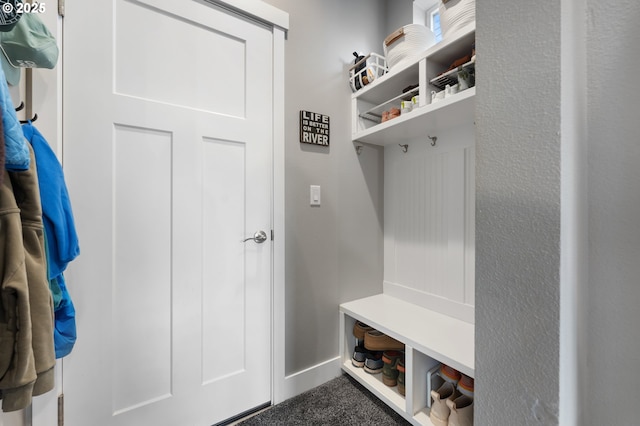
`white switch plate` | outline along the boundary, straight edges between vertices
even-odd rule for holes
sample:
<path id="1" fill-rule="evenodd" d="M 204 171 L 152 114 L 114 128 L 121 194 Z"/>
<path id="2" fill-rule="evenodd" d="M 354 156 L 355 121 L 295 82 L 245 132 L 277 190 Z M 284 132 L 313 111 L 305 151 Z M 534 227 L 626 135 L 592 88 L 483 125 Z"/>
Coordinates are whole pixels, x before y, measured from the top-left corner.
<path id="1" fill-rule="evenodd" d="M 321 204 L 321 187 L 318 185 L 311 185 L 310 188 L 310 205 L 313 206 L 320 206 Z"/>

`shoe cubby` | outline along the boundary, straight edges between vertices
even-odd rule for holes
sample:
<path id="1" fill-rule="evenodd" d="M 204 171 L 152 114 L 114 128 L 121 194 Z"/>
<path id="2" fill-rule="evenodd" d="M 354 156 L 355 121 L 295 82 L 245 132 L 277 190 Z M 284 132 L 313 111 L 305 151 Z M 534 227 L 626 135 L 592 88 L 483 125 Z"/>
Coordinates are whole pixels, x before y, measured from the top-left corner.
<path id="1" fill-rule="evenodd" d="M 340 305 L 340 349 L 342 369 L 375 395 L 414 425 L 433 425 L 429 418 L 430 376 L 440 364 L 444 363 L 471 377 L 474 377 L 474 325 L 384 294 L 379 294 Z M 360 321 L 404 343 L 405 347 L 405 396 L 399 394 L 397 386 L 389 387 L 382 382 L 382 374 L 372 374 L 365 372 L 363 368 L 352 366 L 351 359 L 356 343 L 353 328 L 356 321 Z"/>

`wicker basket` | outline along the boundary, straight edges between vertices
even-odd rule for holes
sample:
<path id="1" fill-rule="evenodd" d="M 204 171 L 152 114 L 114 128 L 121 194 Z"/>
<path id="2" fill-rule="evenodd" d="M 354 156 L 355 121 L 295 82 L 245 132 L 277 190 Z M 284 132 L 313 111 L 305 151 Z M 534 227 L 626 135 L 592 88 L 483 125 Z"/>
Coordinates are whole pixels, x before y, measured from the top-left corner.
<path id="1" fill-rule="evenodd" d="M 402 63 L 410 61 L 418 56 L 427 49 L 436 43 L 435 37 L 431 30 L 424 25 L 416 24 L 410 24 L 402 27 L 395 31 L 386 38 L 383 44 L 384 51 L 388 66 L 390 70 Z"/>
<path id="2" fill-rule="evenodd" d="M 440 23 L 443 39 L 445 39 L 451 34 L 464 27 L 470 23 L 475 21 L 475 0 L 443 0 L 440 4 L 439 9 L 440 19 Z"/>

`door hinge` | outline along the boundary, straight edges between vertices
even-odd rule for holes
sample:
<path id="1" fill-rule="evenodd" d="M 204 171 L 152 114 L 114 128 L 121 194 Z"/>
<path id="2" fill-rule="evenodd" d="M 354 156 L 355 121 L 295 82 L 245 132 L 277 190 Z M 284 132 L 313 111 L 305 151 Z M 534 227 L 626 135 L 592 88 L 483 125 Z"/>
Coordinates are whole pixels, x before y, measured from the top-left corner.
<path id="1" fill-rule="evenodd" d="M 58 397 L 58 426 L 64 426 L 64 394 L 61 393 Z"/>
<path id="2" fill-rule="evenodd" d="M 65 0 L 58 0 L 58 14 L 60 17 L 64 17 L 65 13 Z"/>
<path id="3" fill-rule="evenodd" d="M 275 240 L 274 239 L 274 232 L 275 231 L 271 230 L 271 241 Z"/>

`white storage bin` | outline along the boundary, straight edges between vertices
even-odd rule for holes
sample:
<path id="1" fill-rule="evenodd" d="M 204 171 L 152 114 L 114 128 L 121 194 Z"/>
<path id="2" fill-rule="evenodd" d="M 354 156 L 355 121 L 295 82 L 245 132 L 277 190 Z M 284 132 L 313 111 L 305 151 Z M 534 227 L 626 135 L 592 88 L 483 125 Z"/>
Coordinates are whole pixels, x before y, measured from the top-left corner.
<path id="1" fill-rule="evenodd" d="M 443 39 L 445 39 L 451 34 L 464 27 L 472 22 L 475 22 L 475 0 L 443 0 L 440 4 L 439 9 L 441 30 Z"/>
<path id="2" fill-rule="evenodd" d="M 395 31 L 386 38 L 383 44 L 383 48 L 389 69 L 390 70 L 405 62 L 410 62 L 430 47 L 436 43 L 435 36 L 431 30 L 425 26 L 420 24 L 410 24 L 402 27 Z"/>

